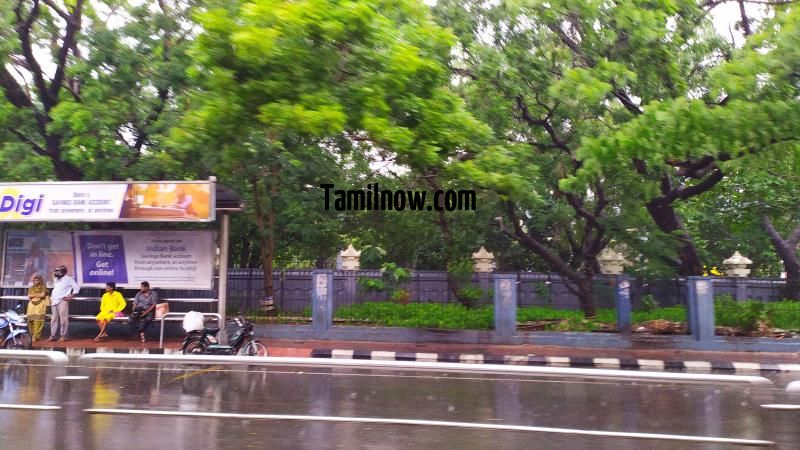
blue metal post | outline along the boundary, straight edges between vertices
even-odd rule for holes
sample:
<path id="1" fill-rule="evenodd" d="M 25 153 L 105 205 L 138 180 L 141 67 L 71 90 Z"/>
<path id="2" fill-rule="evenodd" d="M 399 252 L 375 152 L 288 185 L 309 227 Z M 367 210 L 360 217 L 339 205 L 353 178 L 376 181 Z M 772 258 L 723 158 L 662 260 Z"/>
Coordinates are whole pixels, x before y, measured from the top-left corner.
<path id="1" fill-rule="evenodd" d="M 312 272 L 312 325 L 315 338 L 325 338 L 329 329 L 332 325 L 333 283 L 333 270 L 316 270 Z"/>
<path id="2" fill-rule="evenodd" d="M 687 293 L 688 315 L 689 327 L 691 335 L 697 340 L 704 341 L 713 339 L 715 335 L 715 327 L 713 293 L 713 287 L 711 279 L 707 277 L 691 276 L 687 278 Z"/>
<path id="3" fill-rule="evenodd" d="M 625 275 L 615 275 L 616 278 L 615 283 L 615 303 L 617 315 L 617 329 L 620 334 L 631 334 L 631 325 L 632 311 L 630 293 L 630 281 Z"/>
<path id="4" fill-rule="evenodd" d="M 516 274 L 493 274 L 494 288 L 494 300 L 495 328 L 494 333 L 497 340 L 503 342 L 510 342 L 516 333 L 517 293 L 517 278 Z"/>

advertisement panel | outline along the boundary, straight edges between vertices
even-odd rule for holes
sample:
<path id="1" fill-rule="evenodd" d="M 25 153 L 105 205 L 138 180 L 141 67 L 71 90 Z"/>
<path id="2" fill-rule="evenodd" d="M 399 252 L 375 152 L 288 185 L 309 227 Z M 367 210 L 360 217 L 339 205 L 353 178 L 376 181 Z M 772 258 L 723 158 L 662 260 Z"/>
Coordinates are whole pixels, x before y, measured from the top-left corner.
<path id="1" fill-rule="evenodd" d="M 7 233 L 3 282 L 3 287 L 18 287 L 29 286 L 31 279 L 36 272 L 51 284 L 53 269 L 62 264 L 68 267 L 68 272 L 82 287 L 102 287 L 110 280 L 125 288 L 138 288 L 141 281 L 148 281 L 155 288 L 210 290 L 213 286 L 215 251 L 213 231 L 78 231 L 70 232 L 9 230 Z"/>
<path id="2" fill-rule="evenodd" d="M 207 222 L 215 220 L 215 185 L 209 181 L 187 182 L 164 182 L 127 183 L 115 182 L 58 182 L 36 183 L 0 183 L 0 222 L 36 221 L 41 222 L 56 221 L 104 222 L 161 221 L 190 222 Z"/>
<path id="3" fill-rule="evenodd" d="M 66 266 L 69 274 L 74 276 L 75 271 L 73 242 L 71 233 L 67 231 L 38 231 L 17 230 L 8 232 L 6 236 L 2 283 L 2 287 L 25 287 L 30 286 L 34 275 L 40 275 L 50 285 L 52 284 L 53 270 L 60 265 Z"/>

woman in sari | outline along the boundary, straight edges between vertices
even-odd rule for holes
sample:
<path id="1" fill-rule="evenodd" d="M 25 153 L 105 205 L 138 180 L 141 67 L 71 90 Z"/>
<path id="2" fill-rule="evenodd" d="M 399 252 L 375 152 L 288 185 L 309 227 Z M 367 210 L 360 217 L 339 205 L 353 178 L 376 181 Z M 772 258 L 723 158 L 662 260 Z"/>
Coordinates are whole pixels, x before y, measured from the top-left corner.
<path id="1" fill-rule="evenodd" d="M 44 283 L 41 275 L 36 274 L 32 279 L 32 285 L 28 291 L 29 302 L 27 306 L 26 315 L 30 326 L 32 341 L 37 341 L 40 337 L 43 330 L 47 306 L 49 306 L 49 295 Z"/>

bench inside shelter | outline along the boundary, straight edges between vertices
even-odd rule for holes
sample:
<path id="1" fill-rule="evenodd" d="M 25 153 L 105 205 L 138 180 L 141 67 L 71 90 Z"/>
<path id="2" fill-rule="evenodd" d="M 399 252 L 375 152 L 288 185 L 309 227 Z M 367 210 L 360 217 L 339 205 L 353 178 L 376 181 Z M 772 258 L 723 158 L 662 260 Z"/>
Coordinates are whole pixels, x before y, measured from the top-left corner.
<path id="1" fill-rule="evenodd" d="M 155 285 L 151 289 L 157 292 L 159 298 L 158 303 L 169 303 L 169 313 L 165 318 L 155 320 L 156 323 L 161 322 L 161 334 L 160 339 L 163 347 L 163 338 L 164 322 L 181 324 L 185 313 L 192 311 L 202 312 L 206 318 L 210 317 L 219 319 L 218 311 L 218 300 L 215 296 L 216 292 L 209 290 L 190 290 L 160 289 Z M 71 301 L 69 309 L 69 321 L 95 321 L 96 316 L 99 312 L 101 297 L 105 290 L 98 288 L 81 288 L 78 296 Z M 22 305 L 21 311 L 24 315 L 28 303 L 27 288 L 21 287 L 17 288 L 2 288 L 2 295 L 0 295 L 0 315 L 4 315 L 7 310 L 14 308 L 18 304 Z M 124 316 L 116 317 L 111 322 L 121 322 L 126 323 L 132 310 L 133 301 L 138 289 L 122 289 L 118 289 L 128 303 L 123 312 Z M 52 314 L 47 314 L 48 320 Z"/>

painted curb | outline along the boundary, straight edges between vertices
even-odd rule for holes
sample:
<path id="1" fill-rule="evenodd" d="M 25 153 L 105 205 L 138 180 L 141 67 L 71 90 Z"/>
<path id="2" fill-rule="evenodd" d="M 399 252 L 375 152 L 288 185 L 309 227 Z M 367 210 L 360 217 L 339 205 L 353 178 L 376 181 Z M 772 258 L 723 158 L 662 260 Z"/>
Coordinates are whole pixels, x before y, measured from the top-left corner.
<path id="1" fill-rule="evenodd" d="M 440 362 L 474 364 L 495 364 L 610 369 L 691 372 L 695 373 L 732 372 L 752 373 L 757 372 L 767 373 L 800 372 L 800 364 L 778 363 L 730 362 L 683 360 L 663 360 L 587 357 L 568 357 L 525 355 L 506 355 L 451 353 L 426 353 L 337 349 L 312 349 L 310 358 L 406 361 Z M 59 347 L 47 348 L 43 347 L 36 350 L 50 350 L 64 352 L 68 356 L 79 356 L 96 353 L 143 354 L 161 354 L 170 355 L 183 353 L 177 348 L 149 349 L 121 348 L 69 348 Z"/>
<path id="2" fill-rule="evenodd" d="M 109 347 L 91 348 L 59 347 L 54 347 L 50 348 L 46 347 L 40 347 L 35 350 L 47 350 L 63 352 L 68 356 L 81 356 L 86 354 L 99 353 L 141 354 L 182 354 L 181 350 L 177 348 L 149 349 L 125 348 L 113 348 Z"/>
<path id="3" fill-rule="evenodd" d="M 311 358 L 360 359 L 391 360 L 400 361 L 425 361 L 452 362 L 470 364 L 498 364 L 588 368 L 611 368 L 627 370 L 655 370 L 706 373 L 722 371 L 744 372 L 748 373 L 759 372 L 800 372 L 800 364 L 736 362 L 661 360 L 610 358 L 539 356 L 535 355 L 490 355 L 486 354 L 426 353 L 325 349 L 314 349 L 311 353 Z"/>

